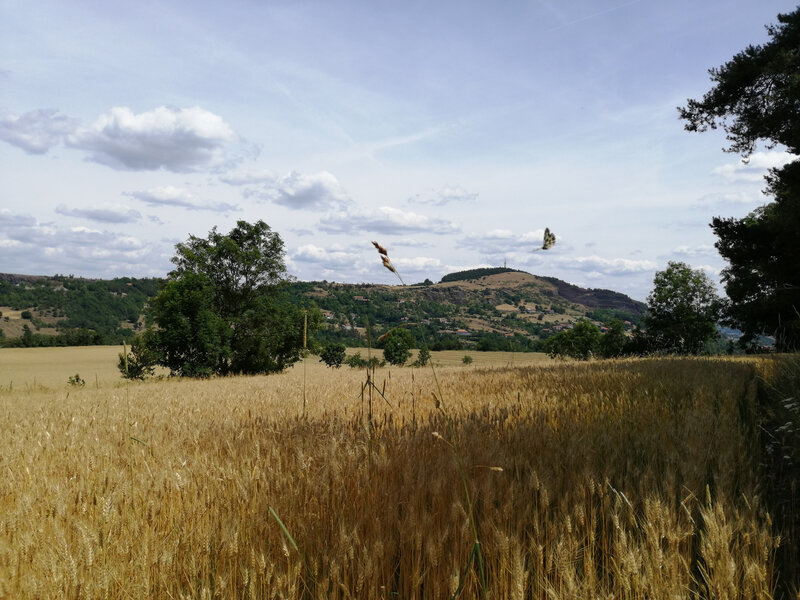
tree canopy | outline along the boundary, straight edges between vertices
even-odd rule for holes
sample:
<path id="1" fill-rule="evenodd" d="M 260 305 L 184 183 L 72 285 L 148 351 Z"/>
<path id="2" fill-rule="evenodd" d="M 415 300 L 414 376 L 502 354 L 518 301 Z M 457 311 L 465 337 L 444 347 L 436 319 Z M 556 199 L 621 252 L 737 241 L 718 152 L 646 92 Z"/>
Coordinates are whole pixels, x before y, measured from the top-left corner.
<path id="1" fill-rule="evenodd" d="M 410 357 L 410 349 L 414 343 L 413 335 L 407 329 L 399 328 L 393 328 L 382 341 L 384 357 L 386 361 L 393 365 L 399 366 L 405 364 Z"/>
<path id="2" fill-rule="evenodd" d="M 647 312 L 643 320 L 653 347 L 659 350 L 681 354 L 698 354 L 702 349 L 706 341 L 714 338 L 717 334 L 716 324 L 720 308 L 720 301 L 716 293 L 714 284 L 703 271 L 691 269 L 687 264 L 680 262 L 669 262 L 667 269 L 657 272 L 654 279 L 654 287 L 647 300 Z"/>
<path id="3" fill-rule="evenodd" d="M 767 191 L 775 200 L 742 218 L 714 218 L 711 226 L 718 238 L 716 246 L 728 265 L 721 273 L 730 302 L 726 311 L 726 323 L 743 330 L 743 344 L 753 344 L 760 335 L 774 335 L 777 350 L 797 350 L 800 346 L 800 245 L 796 242 L 800 228 L 800 164 L 796 159 L 783 167 L 771 169 L 767 179 Z M 702 131 L 723 127 L 730 143 L 728 150 L 749 157 L 761 141 L 769 148 L 782 146 L 794 154 L 800 154 L 800 119 L 797 114 L 800 103 L 800 7 L 792 13 L 778 15 L 778 24 L 766 27 L 771 40 L 762 45 L 749 46 L 721 67 L 709 70 L 714 87 L 700 100 L 688 100 L 687 105 L 679 110 L 688 131 Z"/>
<path id="4" fill-rule="evenodd" d="M 282 240 L 263 220 L 252 224 L 241 220 L 226 236 L 212 229 L 207 238 L 190 237 L 187 242 L 178 244 L 173 262 L 176 266 L 164 286 L 150 303 L 149 314 L 152 326 L 143 337 L 143 342 L 157 363 L 170 369 L 173 374 L 188 376 L 267 373 L 279 371 L 298 360 L 303 347 L 304 313 L 302 308 L 285 301 L 281 292 L 282 284 L 287 281 Z M 319 310 L 307 311 L 309 330 L 316 328 L 320 320 Z"/>
<path id="5" fill-rule="evenodd" d="M 580 360 L 588 360 L 598 353 L 602 337 L 600 329 L 592 323 L 586 320 L 578 320 L 571 329 L 559 333 L 547 340 L 546 345 L 548 353 L 551 357 L 568 357 Z"/>

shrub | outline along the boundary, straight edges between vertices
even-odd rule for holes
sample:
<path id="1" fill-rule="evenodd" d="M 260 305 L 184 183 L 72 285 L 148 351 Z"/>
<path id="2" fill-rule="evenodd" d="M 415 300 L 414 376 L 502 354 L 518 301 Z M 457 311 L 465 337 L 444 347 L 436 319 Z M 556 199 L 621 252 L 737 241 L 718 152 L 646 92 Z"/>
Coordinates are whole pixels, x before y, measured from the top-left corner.
<path id="1" fill-rule="evenodd" d="M 147 337 L 153 335 L 152 329 L 134 338 L 131 342 L 131 351 L 119 353 L 118 369 L 124 379 L 143 380 L 154 373 L 154 367 L 158 362 L 158 356 L 156 352 L 151 349 L 151 345 L 147 343 Z"/>
<path id="2" fill-rule="evenodd" d="M 358 351 L 357 353 L 348 357 L 343 362 L 352 368 L 372 368 L 385 366 L 385 361 L 381 361 L 377 356 L 373 356 L 368 359 L 364 359 Z"/>
<path id="3" fill-rule="evenodd" d="M 419 351 L 416 359 L 412 366 L 419 367 L 423 367 L 427 365 L 431 358 L 431 354 L 427 347 L 423 346 Z"/>
<path id="4" fill-rule="evenodd" d="M 343 344 L 331 343 L 324 347 L 320 354 L 320 361 L 325 363 L 329 368 L 340 368 L 346 357 L 346 349 Z"/>
<path id="5" fill-rule="evenodd" d="M 68 378 L 68 385 L 75 387 L 85 387 L 85 380 L 82 379 L 79 374 L 76 373 L 75 375 Z"/>
<path id="6" fill-rule="evenodd" d="M 464 357 L 462 359 L 462 363 L 465 365 L 469 365 L 473 362 L 473 358 L 469 355 L 464 355 Z"/>

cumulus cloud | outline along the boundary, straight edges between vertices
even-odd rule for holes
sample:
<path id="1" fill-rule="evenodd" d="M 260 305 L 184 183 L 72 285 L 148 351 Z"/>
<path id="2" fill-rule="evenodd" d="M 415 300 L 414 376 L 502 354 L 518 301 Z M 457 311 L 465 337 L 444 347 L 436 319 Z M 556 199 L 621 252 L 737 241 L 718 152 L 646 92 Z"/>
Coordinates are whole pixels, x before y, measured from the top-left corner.
<path id="1" fill-rule="evenodd" d="M 648 272 L 656 269 L 658 265 L 654 262 L 649 260 L 635 260 L 623 258 L 605 258 L 595 255 L 590 256 L 566 257 L 559 257 L 554 261 L 558 266 L 588 273 L 597 273 L 602 275 L 611 276 L 624 275 Z"/>
<path id="2" fill-rule="evenodd" d="M 415 213 L 403 211 L 392 207 L 381 207 L 377 209 L 357 213 L 346 211 L 327 215 L 320 220 L 319 228 L 323 231 L 331 233 L 352 233 L 358 231 L 387 235 L 421 233 L 448 234 L 456 233 L 461 230 L 455 223 L 441 219 L 429 217 Z"/>
<path id="3" fill-rule="evenodd" d="M 133 223 L 139 221 L 142 217 L 141 213 L 135 210 L 125 206 L 113 205 L 83 208 L 70 208 L 63 204 L 59 204 L 55 209 L 57 213 L 65 216 L 82 218 L 103 223 L 115 223 L 119 224 L 128 223 Z"/>
<path id="4" fill-rule="evenodd" d="M 245 197 L 252 197 L 297 210 L 341 209 L 352 203 L 343 187 L 335 176 L 325 171 L 314 174 L 306 175 L 293 171 L 281 177 L 275 177 L 268 179 L 266 174 L 261 175 L 262 180 L 258 185 L 246 188 L 244 193 Z M 244 181 L 246 177 L 240 177 L 234 180 Z"/>
<path id="5" fill-rule="evenodd" d="M 472 234 L 457 241 L 458 247 L 476 251 L 487 256 L 496 256 L 511 252 L 518 251 L 522 248 L 529 250 L 536 246 L 541 246 L 544 229 L 519 235 L 510 230 L 504 229 L 495 229 L 482 233 Z"/>
<path id="6" fill-rule="evenodd" d="M 410 257 L 406 258 L 393 258 L 392 261 L 395 266 L 402 272 L 414 272 L 432 269 L 439 269 L 442 265 L 441 261 L 437 258 L 429 257 Z"/>
<path id="7" fill-rule="evenodd" d="M 87 127 L 81 127 L 66 139 L 70 146 L 89 152 L 91 160 L 118 170 L 155 170 L 162 169 L 175 172 L 195 172 L 221 167 L 231 159 L 226 155 L 226 148 L 239 139 L 229 125 L 219 116 L 199 107 L 181 108 L 161 106 L 149 111 L 136 114 L 129 107 L 115 107 Z"/>
<path id="8" fill-rule="evenodd" d="M 792 161 L 799 158 L 795 155 L 785 152 L 769 151 L 771 152 L 759 152 L 753 153 L 747 160 L 743 159 L 733 164 L 722 165 L 713 169 L 712 173 L 719 175 L 730 182 L 762 182 L 769 169 L 775 168 L 779 168 Z"/>
<path id="9" fill-rule="evenodd" d="M 81 274 L 87 276 L 100 276 L 129 275 L 133 272 L 156 275 L 164 274 L 169 269 L 169 256 L 163 256 L 160 249 L 143 243 L 137 237 L 85 227 L 64 228 L 40 223 L 29 216 L 0 211 L 0 246 L 3 250 L 0 260 L 0 270 L 41 275 L 41 265 L 46 264 L 56 272 Z"/>
<path id="10" fill-rule="evenodd" d="M 409 199 L 410 202 L 418 202 L 424 204 L 429 204 L 438 206 L 442 206 L 453 203 L 460 203 L 473 202 L 478 198 L 478 194 L 469 192 L 459 185 L 446 185 L 439 189 L 439 190 L 417 195 Z"/>
<path id="11" fill-rule="evenodd" d="M 59 143 L 76 128 L 78 122 L 54 109 L 37 109 L 21 115 L 6 114 L 0 117 L 0 139 L 25 151 L 30 154 L 44 154 L 51 148 Z"/>
<path id="12" fill-rule="evenodd" d="M 0 231 L 4 230 L 8 230 L 26 227 L 32 227 L 36 224 L 36 220 L 33 216 L 16 213 L 12 213 L 9 209 L 0 209 L 0 223 L 2 227 Z"/>
<path id="13" fill-rule="evenodd" d="M 335 248 L 329 249 L 319 247 L 313 244 L 307 244 L 299 247 L 292 253 L 293 260 L 300 262 L 304 262 L 317 264 L 327 268 L 336 268 L 348 266 L 356 266 L 360 259 L 360 255 L 357 253 Z"/>
<path id="14" fill-rule="evenodd" d="M 126 195 L 142 201 L 151 206 L 169 206 L 185 208 L 191 210 L 204 210 L 218 212 L 225 212 L 236 211 L 240 208 L 235 205 L 223 202 L 213 203 L 200 200 L 191 192 L 187 190 L 173 186 L 161 186 L 142 191 L 125 192 Z"/>
<path id="15" fill-rule="evenodd" d="M 716 248 L 710 244 L 699 244 L 701 245 L 692 246 L 682 245 L 672 249 L 671 255 L 679 258 L 684 257 L 688 258 L 702 256 L 715 255 L 717 252 Z"/>

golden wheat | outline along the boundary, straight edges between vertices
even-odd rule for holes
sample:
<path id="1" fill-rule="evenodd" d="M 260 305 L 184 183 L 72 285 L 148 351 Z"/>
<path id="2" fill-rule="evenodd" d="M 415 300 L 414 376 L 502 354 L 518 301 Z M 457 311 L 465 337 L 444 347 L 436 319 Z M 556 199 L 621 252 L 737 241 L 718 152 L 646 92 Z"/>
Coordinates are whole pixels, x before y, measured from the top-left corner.
<path id="1" fill-rule="evenodd" d="M 753 424 L 742 415 L 754 414 L 754 378 L 768 369 L 746 361 L 662 359 L 479 369 L 438 368 L 438 387 L 428 369 L 385 369 L 375 372 L 389 403 L 376 402 L 370 430 L 360 391 L 364 373 L 310 365 L 304 416 L 302 372 L 201 381 L 164 380 L 123 386 L 2 394 L 0 405 L 0 598 L 446 598 L 463 584 L 463 597 L 477 597 L 480 586 L 474 569 L 465 570 L 475 539 L 451 442 L 463 464 L 486 565 L 489 596 L 496 598 L 724 598 L 770 598 L 775 583 L 773 560 L 777 539 L 757 494 Z M 449 426 L 433 398 L 447 400 Z M 453 431 L 446 443 L 434 434 Z"/>

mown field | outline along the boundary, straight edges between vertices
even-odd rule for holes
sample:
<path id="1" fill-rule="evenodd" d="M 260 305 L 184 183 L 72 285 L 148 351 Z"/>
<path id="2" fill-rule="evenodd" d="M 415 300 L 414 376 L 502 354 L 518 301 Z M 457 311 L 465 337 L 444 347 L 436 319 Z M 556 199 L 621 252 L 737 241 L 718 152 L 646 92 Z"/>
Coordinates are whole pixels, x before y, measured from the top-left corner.
<path id="1" fill-rule="evenodd" d="M 758 476 L 757 378 L 771 378 L 772 360 L 666 359 L 520 365 L 501 360 L 493 367 L 476 366 L 480 353 L 474 353 L 476 364 L 425 369 L 378 369 L 368 387 L 364 371 L 326 369 L 315 361 L 281 375 L 198 381 L 169 380 L 120 384 L 114 367 L 72 366 L 60 374 L 57 358 L 48 356 L 35 385 L 18 384 L 31 376 L 11 372 L 9 355 L 1 355 L 0 410 L 0 598 L 447 598 L 460 591 L 462 597 L 521 598 L 773 598 L 779 537 L 762 497 Z M 84 388 L 64 385 L 74 370 L 86 380 Z"/>

